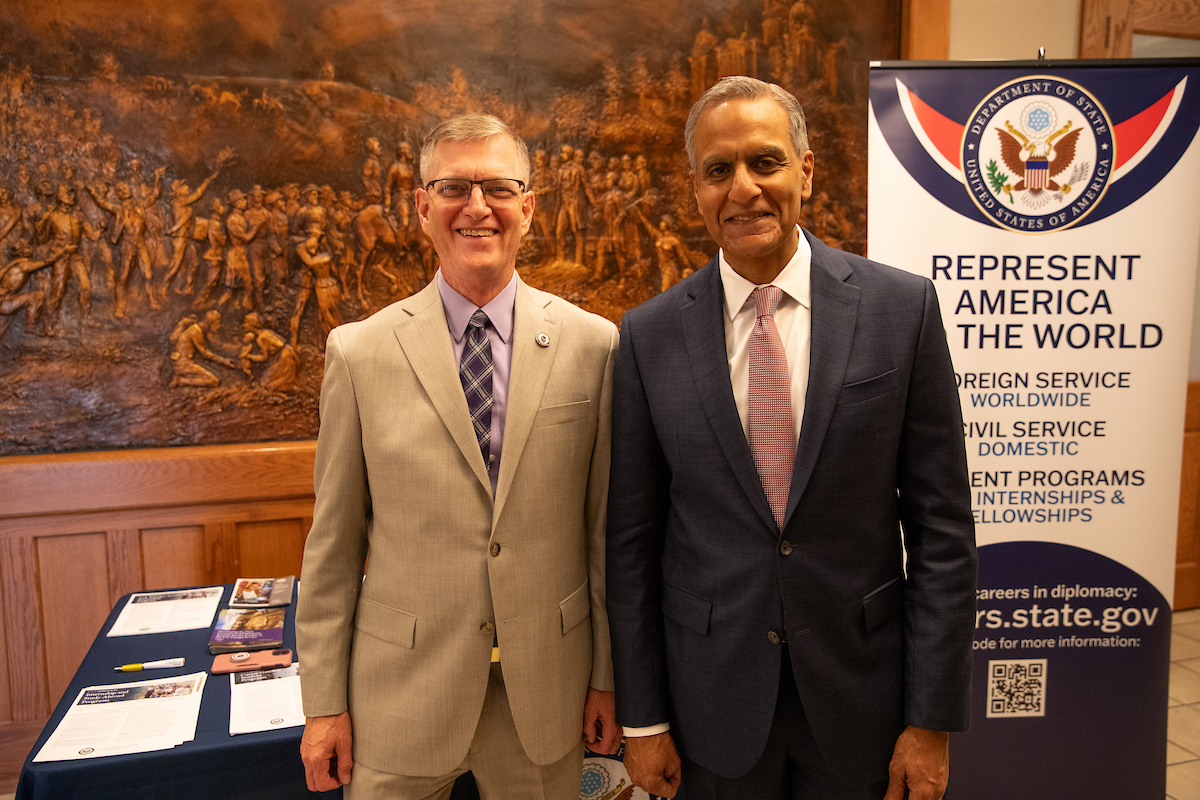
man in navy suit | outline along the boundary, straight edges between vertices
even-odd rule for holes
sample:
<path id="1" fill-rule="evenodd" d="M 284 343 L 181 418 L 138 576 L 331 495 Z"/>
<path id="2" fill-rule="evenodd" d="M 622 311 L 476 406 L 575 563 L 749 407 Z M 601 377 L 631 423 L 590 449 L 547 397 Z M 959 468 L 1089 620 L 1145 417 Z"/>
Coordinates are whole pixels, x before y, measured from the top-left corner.
<path id="1" fill-rule="evenodd" d="M 720 252 L 704 269 L 624 316 L 614 384 L 613 456 L 608 529 L 608 604 L 620 721 L 628 738 L 625 759 L 632 780 L 653 794 L 674 797 L 681 782 L 688 798 L 855 798 L 941 798 L 948 778 L 948 732 L 966 729 L 977 566 L 959 398 L 935 292 L 929 280 L 827 247 L 797 225 L 803 202 L 811 196 L 814 167 L 802 110 L 791 93 L 754 79 L 734 76 L 715 85 L 691 109 L 686 135 L 696 200 Z"/>

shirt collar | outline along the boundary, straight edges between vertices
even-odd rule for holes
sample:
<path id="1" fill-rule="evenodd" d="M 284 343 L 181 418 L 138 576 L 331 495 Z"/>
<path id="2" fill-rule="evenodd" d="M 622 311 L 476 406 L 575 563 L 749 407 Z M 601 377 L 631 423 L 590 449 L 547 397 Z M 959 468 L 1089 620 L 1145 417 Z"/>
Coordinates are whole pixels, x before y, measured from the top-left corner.
<path id="1" fill-rule="evenodd" d="M 439 269 L 435 277 L 440 297 L 442 301 L 450 334 L 456 343 L 461 342 L 471 317 L 478 307 L 448 284 Z M 512 333 L 514 322 L 514 312 L 517 277 L 515 271 L 508 284 L 490 301 L 482 307 L 503 343 L 507 344 Z"/>
<path id="2" fill-rule="evenodd" d="M 788 263 L 770 284 L 780 288 L 786 296 L 790 297 L 806 308 L 811 309 L 811 247 L 806 238 L 803 230 L 798 227 L 799 239 L 796 251 Z M 738 274 L 727 262 L 723 250 L 718 253 L 719 270 L 724 290 L 725 310 L 728 318 L 731 322 L 746 304 L 757 285 Z"/>

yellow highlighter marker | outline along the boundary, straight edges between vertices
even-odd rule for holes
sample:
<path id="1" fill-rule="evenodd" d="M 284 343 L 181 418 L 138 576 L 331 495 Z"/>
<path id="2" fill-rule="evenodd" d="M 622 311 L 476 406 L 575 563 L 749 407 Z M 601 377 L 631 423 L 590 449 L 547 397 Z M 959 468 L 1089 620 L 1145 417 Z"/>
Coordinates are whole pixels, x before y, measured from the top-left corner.
<path id="1" fill-rule="evenodd" d="M 168 659 L 141 663 L 128 664 L 114 668 L 114 671 L 125 672 L 131 672 L 140 671 L 148 669 L 167 668 L 179 667 L 184 666 L 186 660 L 182 657 Z"/>

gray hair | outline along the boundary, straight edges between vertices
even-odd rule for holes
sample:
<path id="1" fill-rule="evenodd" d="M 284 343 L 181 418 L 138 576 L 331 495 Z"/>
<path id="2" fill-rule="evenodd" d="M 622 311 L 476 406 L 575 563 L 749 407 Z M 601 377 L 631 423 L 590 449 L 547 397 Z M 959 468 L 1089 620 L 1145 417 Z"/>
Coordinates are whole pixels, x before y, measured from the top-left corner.
<path id="1" fill-rule="evenodd" d="M 805 117 L 802 107 L 794 95 L 777 85 L 746 76 L 727 76 L 709 88 L 691 108 L 685 129 L 685 143 L 690 169 L 695 173 L 695 132 L 700 116 L 709 108 L 730 100 L 755 100 L 765 98 L 771 99 L 781 107 L 788 119 L 789 136 L 797 155 L 802 157 L 809 148 Z"/>
<path id="2" fill-rule="evenodd" d="M 506 136 L 515 143 L 518 153 L 518 168 L 521 174 L 517 176 L 493 176 L 497 177 L 515 177 L 529 186 L 531 169 L 527 143 L 504 122 L 493 115 L 469 114 L 455 117 L 440 123 L 427 135 L 421 147 L 419 168 L 422 185 L 427 184 L 426 165 L 432 163 L 434 151 L 440 141 L 465 142 L 485 140 L 500 136 Z"/>

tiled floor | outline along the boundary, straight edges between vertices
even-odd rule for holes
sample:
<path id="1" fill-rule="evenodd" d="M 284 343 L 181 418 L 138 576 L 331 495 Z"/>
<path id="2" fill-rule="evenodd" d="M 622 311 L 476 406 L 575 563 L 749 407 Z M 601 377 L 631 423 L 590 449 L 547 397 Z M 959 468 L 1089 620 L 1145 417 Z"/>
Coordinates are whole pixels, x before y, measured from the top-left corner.
<path id="1" fill-rule="evenodd" d="M 1167 797 L 1171 800 L 1200 800 L 1200 608 L 1174 613 L 1173 618 L 1169 694 L 1167 768 Z"/>

